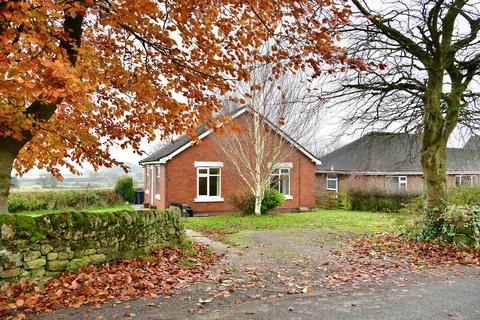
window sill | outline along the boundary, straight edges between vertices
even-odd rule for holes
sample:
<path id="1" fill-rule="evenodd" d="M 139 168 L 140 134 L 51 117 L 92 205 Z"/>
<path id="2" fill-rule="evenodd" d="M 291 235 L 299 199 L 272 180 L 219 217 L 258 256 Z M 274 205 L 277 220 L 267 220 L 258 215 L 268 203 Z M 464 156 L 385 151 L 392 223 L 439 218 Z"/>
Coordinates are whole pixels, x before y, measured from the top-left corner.
<path id="1" fill-rule="evenodd" d="M 284 195 L 286 200 L 292 200 L 293 198 L 293 196 L 291 195 Z"/>
<path id="2" fill-rule="evenodd" d="M 333 191 L 337 192 L 337 189 L 331 188 L 326 188 L 327 191 Z"/>
<path id="3" fill-rule="evenodd" d="M 222 202 L 225 200 L 221 197 L 198 197 L 194 199 L 194 202 Z"/>

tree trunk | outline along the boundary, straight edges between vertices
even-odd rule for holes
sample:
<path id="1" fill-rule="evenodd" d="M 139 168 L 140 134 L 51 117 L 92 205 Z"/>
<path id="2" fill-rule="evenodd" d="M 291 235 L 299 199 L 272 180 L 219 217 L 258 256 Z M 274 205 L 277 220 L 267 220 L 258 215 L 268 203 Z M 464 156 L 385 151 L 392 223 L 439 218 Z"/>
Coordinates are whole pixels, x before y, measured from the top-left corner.
<path id="1" fill-rule="evenodd" d="M 255 167 L 255 190 L 254 194 L 255 198 L 255 206 L 254 211 L 255 215 L 261 215 L 261 203 L 263 199 L 263 190 L 261 182 L 261 174 L 260 170 L 261 170 L 258 160 Z"/>
<path id="2" fill-rule="evenodd" d="M 0 214 L 8 214 L 8 198 L 11 182 L 11 175 L 14 161 L 20 149 L 20 147 L 16 141 L 11 139 L 1 139 L 0 142 Z"/>
<path id="3" fill-rule="evenodd" d="M 422 163 L 426 193 L 426 209 L 439 209 L 447 202 L 447 188 L 446 165 L 446 141 L 442 139 L 432 143 L 422 151 Z"/>
<path id="4" fill-rule="evenodd" d="M 261 164 L 263 161 L 264 151 L 262 143 L 263 143 L 261 135 L 261 123 L 259 115 L 257 112 L 254 112 L 253 119 L 254 140 L 255 156 L 255 173 L 254 178 L 255 186 L 255 190 L 254 194 L 255 198 L 255 206 L 254 211 L 255 215 L 261 215 L 261 203 L 263 199 L 263 194 L 261 169 Z"/>
<path id="5" fill-rule="evenodd" d="M 256 214 L 258 216 L 262 214 L 262 202 L 263 198 L 261 194 L 261 193 L 258 192 L 258 189 L 256 193 L 255 191 L 255 216 Z"/>
<path id="6" fill-rule="evenodd" d="M 441 106 L 442 101 L 443 75 L 443 69 L 438 67 L 430 70 L 425 96 L 424 127 L 422 146 L 421 162 L 424 175 L 424 182 L 426 194 L 426 202 L 425 206 L 429 211 L 438 212 L 447 200 L 446 156 L 448 138 L 454 126 L 450 129 L 446 125 Z M 436 65 L 442 65 L 442 57 L 438 56 L 435 60 Z"/>

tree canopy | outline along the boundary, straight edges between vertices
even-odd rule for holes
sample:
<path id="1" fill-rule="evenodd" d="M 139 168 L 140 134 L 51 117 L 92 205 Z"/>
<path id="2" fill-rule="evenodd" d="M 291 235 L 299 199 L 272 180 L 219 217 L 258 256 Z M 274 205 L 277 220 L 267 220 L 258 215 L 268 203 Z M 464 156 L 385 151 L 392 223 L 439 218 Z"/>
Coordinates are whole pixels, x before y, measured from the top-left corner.
<path id="1" fill-rule="evenodd" d="M 347 54 L 365 60 L 376 65 L 367 72 L 351 72 L 344 77 L 340 77 L 338 83 L 325 96 L 344 108 L 347 127 L 386 129 L 421 133 L 423 137 L 421 155 L 427 193 L 427 206 L 439 208 L 446 200 L 446 148 L 448 139 L 455 128 L 461 126 L 478 134 L 480 119 L 479 99 L 480 71 L 480 13 L 478 1 L 458 0 L 451 1 L 437 0 L 427 1 L 421 0 L 379 1 L 375 7 L 362 0 L 352 0 L 355 9 L 353 21 L 342 30 L 348 44 Z"/>
<path id="2" fill-rule="evenodd" d="M 192 133 L 196 122 L 212 119 L 211 115 L 219 108 L 218 98 L 230 89 L 233 81 L 249 79 L 248 66 L 252 60 L 277 60 L 277 71 L 310 67 L 319 73 L 322 63 L 332 64 L 348 62 L 335 44 L 336 27 L 348 20 L 349 8 L 332 1 L 280 1 L 262 0 L 240 1 L 143 0 L 131 1 L 87 0 L 83 1 L 17 0 L 0 3 L 0 104 L 0 148 L 20 149 L 15 166 L 21 174 L 36 165 L 59 175 L 58 165 L 66 166 L 75 171 L 74 164 L 89 161 L 95 167 L 119 164 L 110 154 L 111 146 L 132 147 L 139 151 L 141 138 L 154 139 L 159 132 L 161 137 L 186 131 Z M 261 56 L 259 48 L 268 41 L 272 43 L 270 56 Z"/>

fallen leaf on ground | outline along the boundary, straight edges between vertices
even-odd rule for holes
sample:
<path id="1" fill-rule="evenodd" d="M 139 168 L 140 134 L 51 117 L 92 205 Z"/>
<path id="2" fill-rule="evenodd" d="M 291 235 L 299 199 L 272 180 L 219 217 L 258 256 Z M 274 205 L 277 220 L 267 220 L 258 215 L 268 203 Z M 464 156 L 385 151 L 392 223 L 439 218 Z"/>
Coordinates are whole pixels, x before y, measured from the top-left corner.
<path id="1" fill-rule="evenodd" d="M 480 253 L 463 251 L 451 246 L 444 246 L 433 244 L 429 242 L 412 240 L 389 234 L 375 236 L 367 236 L 355 239 L 351 243 L 351 249 L 343 252 L 331 250 L 330 254 L 334 256 L 337 267 L 335 273 L 325 276 L 324 285 L 331 289 L 342 285 L 349 284 L 372 282 L 391 277 L 402 272 L 420 272 L 426 265 L 430 269 L 442 266 L 448 267 L 457 264 L 467 265 L 476 267 L 480 267 Z"/>
<path id="2" fill-rule="evenodd" d="M 21 319 L 25 313 L 36 315 L 43 312 L 51 312 L 60 308 L 69 307 L 77 308 L 83 305 L 98 306 L 108 300 L 115 300 L 114 305 L 137 296 L 153 297 L 162 294 L 166 299 L 177 290 L 195 282 L 206 281 L 212 264 L 216 263 L 218 256 L 210 250 L 206 250 L 205 246 L 194 244 L 196 255 L 188 254 L 188 259 L 191 263 L 190 267 L 181 266 L 181 262 L 187 258 L 181 248 L 164 248 L 145 257 L 109 263 L 99 266 L 92 265 L 75 272 L 65 272 L 47 280 L 23 278 L 16 283 L 4 282 L 0 288 L 0 311 L 3 319 Z M 123 308 L 129 308 L 128 304 Z"/>
<path id="3" fill-rule="evenodd" d="M 206 304 L 212 301 L 213 299 L 214 298 L 209 298 L 205 299 L 199 298 L 198 302 L 201 304 Z"/>

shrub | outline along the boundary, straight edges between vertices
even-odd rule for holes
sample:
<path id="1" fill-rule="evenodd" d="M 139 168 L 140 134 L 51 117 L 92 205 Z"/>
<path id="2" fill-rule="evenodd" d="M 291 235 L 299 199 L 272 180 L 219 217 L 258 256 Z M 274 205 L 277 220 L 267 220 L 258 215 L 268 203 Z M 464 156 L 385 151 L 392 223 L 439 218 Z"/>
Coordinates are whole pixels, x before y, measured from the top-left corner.
<path id="1" fill-rule="evenodd" d="M 43 198 L 37 197 L 29 193 L 30 194 L 11 194 L 8 199 L 9 212 L 14 213 L 22 211 L 31 211 L 44 210 L 49 209 L 47 199 Z"/>
<path id="2" fill-rule="evenodd" d="M 82 209 L 90 207 L 98 207 L 96 208 L 108 207 L 122 203 L 122 201 L 113 190 L 66 190 L 64 191 L 32 192 L 19 192 L 11 193 L 8 200 L 9 206 L 9 212 L 14 213 L 24 211 L 53 210 L 78 209 Z"/>
<path id="3" fill-rule="evenodd" d="M 317 208 L 322 209 L 341 209 L 349 207 L 347 201 L 348 199 L 346 193 L 342 192 L 337 193 L 329 191 L 324 192 L 318 192 L 316 195 L 316 204 Z"/>
<path id="4" fill-rule="evenodd" d="M 471 187 L 465 186 L 457 187 L 450 190 L 449 195 L 449 204 L 453 205 L 462 206 L 480 206 L 480 186 Z"/>
<path id="5" fill-rule="evenodd" d="M 438 212 L 427 214 L 415 227 L 410 230 L 410 234 L 414 237 L 420 240 L 424 240 L 444 244 L 452 244 L 458 247 L 465 248 L 472 248 L 480 252 L 480 206 L 474 206 L 470 207 L 452 205 L 446 207 Z"/>
<path id="6" fill-rule="evenodd" d="M 285 200 L 285 196 L 277 190 L 273 189 L 266 189 L 264 195 L 261 205 L 261 213 L 264 214 L 274 209 L 283 204 Z M 241 194 L 232 196 L 232 201 L 235 207 L 240 210 L 243 214 L 247 215 L 254 214 L 255 206 L 255 199 L 254 195 L 248 192 Z"/>
<path id="7" fill-rule="evenodd" d="M 261 210 L 262 214 L 263 214 L 280 206 L 285 202 L 285 197 L 282 193 L 277 190 L 273 189 L 267 189 L 264 194 L 264 197 L 261 204 Z"/>
<path id="8" fill-rule="evenodd" d="M 119 197 L 120 196 L 123 200 L 130 202 L 132 202 L 134 198 L 133 178 L 130 176 L 122 176 L 116 181 L 115 190 L 115 191 Z"/>
<path id="9" fill-rule="evenodd" d="M 239 194 L 236 194 L 231 197 L 234 207 L 240 210 L 243 214 L 247 215 L 255 213 L 254 212 L 255 203 L 255 199 L 254 197 L 251 193 L 247 192 Z"/>
<path id="10" fill-rule="evenodd" d="M 448 193 L 448 204 L 458 206 L 480 206 L 480 186 L 463 186 L 450 189 Z M 424 200 L 424 196 L 419 196 L 413 201 L 404 204 L 404 207 L 407 209 L 404 213 L 408 213 L 406 211 L 419 211 L 423 210 L 425 204 Z"/>
<path id="11" fill-rule="evenodd" d="M 415 200 L 418 196 L 413 194 L 405 193 L 385 193 L 377 191 L 349 191 L 347 195 L 347 201 L 348 209 L 356 211 L 390 212 L 397 212 L 407 204 Z"/>

